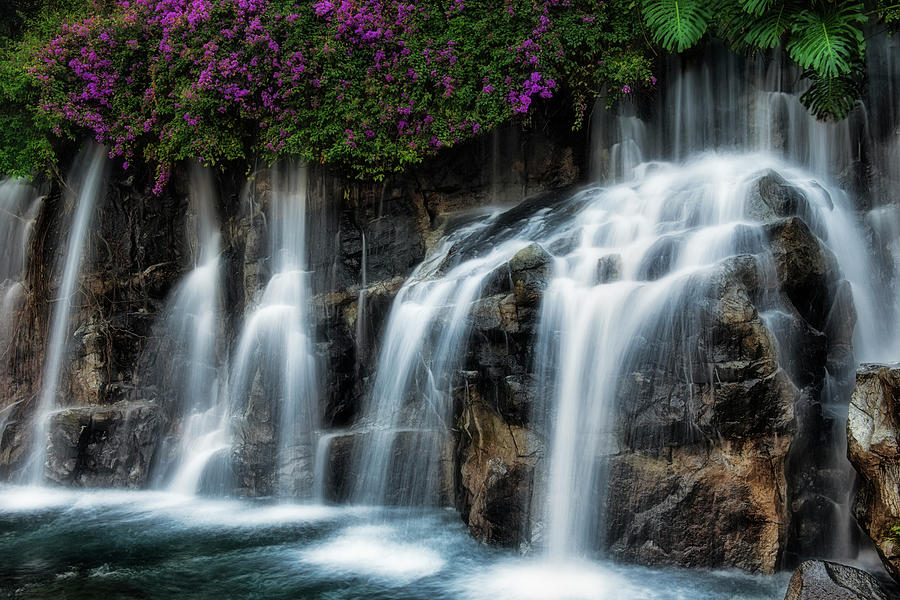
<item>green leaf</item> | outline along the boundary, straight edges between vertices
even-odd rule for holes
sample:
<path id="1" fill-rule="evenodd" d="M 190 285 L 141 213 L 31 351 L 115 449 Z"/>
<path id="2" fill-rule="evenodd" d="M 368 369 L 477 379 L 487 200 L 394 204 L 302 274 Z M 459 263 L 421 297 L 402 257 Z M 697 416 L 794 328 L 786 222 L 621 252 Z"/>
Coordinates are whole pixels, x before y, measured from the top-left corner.
<path id="1" fill-rule="evenodd" d="M 787 46 L 790 57 L 804 69 L 812 69 L 825 78 L 835 78 L 851 71 L 853 61 L 861 57 L 864 47 L 862 25 L 868 21 L 862 4 L 837 3 L 821 12 L 806 10 L 799 13 L 793 26 L 791 39 Z"/>
<path id="2" fill-rule="evenodd" d="M 763 15 L 771 6 L 774 0 L 740 0 L 741 7 L 746 12 L 752 15 L 757 16 Z"/>
<path id="3" fill-rule="evenodd" d="M 643 0 L 643 17 L 652 34 L 655 41 L 668 51 L 681 52 L 691 47 L 700 40 L 708 28 L 712 15 L 706 3 L 700 0 Z"/>
<path id="4" fill-rule="evenodd" d="M 811 86 L 800 98 L 801 103 L 820 120 L 841 120 L 847 117 L 856 106 L 862 91 L 861 79 L 862 75 L 857 67 L 849 74 L 830 77 L 824 76 L 815 71 L 808 71 L 803 75 L 811 81 Z"/>
<path id="5" fill-rule="evenodd" d="M 790 25 L 789 19 L 790 15 L 785 9 L 785 5 L 781 4 L 772 11 L 753 20 L 742 36 L 743 43 L 752 47 L 764 49 L 774 48 L 780 44 L 782 37 Z"/>

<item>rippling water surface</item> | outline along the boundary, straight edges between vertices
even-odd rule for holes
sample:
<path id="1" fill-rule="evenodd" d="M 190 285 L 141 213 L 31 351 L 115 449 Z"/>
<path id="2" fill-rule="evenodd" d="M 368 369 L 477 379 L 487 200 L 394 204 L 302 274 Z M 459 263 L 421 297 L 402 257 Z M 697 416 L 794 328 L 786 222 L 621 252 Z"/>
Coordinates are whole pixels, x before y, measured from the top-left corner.
<path id="1" fill-rule="evenodd" d="M 386 512 L 382 509 L 202 499 L 159 492 L 94 491 L 90 492 L 22 487 L 4 487 L 0 491 L 0 588 L 5 596 L 20 598 L 195 598 L 390 599 L 557 600 L 568 599 L 781 599 L 787 583 L 786 576 L 756 577 L 740 573 L 649 569 L 598 562 L 553 564 L 522 557 L 513 552 L 489 548 L 470 538 L 456 514 L 448 510 Z"/>

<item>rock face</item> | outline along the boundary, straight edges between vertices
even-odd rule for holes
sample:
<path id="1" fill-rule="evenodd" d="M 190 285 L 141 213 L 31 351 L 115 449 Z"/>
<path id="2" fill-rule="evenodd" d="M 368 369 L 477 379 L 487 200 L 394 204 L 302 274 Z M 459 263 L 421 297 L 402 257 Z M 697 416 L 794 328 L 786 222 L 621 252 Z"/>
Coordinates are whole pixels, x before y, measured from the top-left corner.
<path id="1" fill-rule="evenodd" d="M 889 600 L 890 596 L 873 576 L 858 569 L 837 563 L 824 561 L 806 561 L 799 566 L 792 576 L 784 600 Z"/>
<path id="2" fill-rule="evenodd" d="M 860 475 L 860 483 L 856 498 L 855 513 L 858 521 L 874 542 L 886 569 L 900 581 L 900 365 L 862 365 L 857 374 L 856 386 L 851 397 L 847 427 L 850 460 Z"/>
<path id="3" fill-rule="evenodd" d="M 58 406 L 77 411 L 50 423 L 54 449 L 48 477 L 74 485 L 148 486 L 165 470 L 172 447 L 181 432 L 181 416 L 164 379 L 153 376 L 152 354 L 166 355 L 155 324 L 171 290 L 191 266 L 187 169 L 176 169 L 163 196 L 151 194 L 152 176 L 135 165 L 126 174 L 113 168 L 104 197 L 98 200 L 71 318 L 65 370 L 60 376 Z M 314 309 L 310 318 L 318 361 L 322 424 L 327 429 L 346 427 L 356 415 L 379 351 L 379 336 L 395 292 L 443 231 L 445 214 L 574 184 L 584 174 L 585 135 L 570 133 L 567 127 L 550 127 L 525 134 L 513 129 L 459 146 L 408 174 L 388 174 L 381 184 L 361 184 L 311 166 L 307 246 Z M 2 323 L 2 332 L 14 332 L 10 350 L 0 356 L 0 479 L 16 478 L 29 455 L 31 423 L 40 388 L 48 324 L 60 277 L 55 266 L 66 240 L 72 207 L 54 183 L 34 226 L 23 290 L 23 306 L 14 323 Z M 222 226 L 223 332 L 219 358 L 227 357 L 244 317 L 271 274 L 266 214 L 270 184 L 267 172 L 258 172 L 245 183 L 241 169 L 218 174 L 216 212 Z M 230 460 L 239 494 L 263 496 L 272 492 L 277 404 L 259 381 L 247 398 L 236 399 L 241 426 L 235 428 L 236 448 Z M 144 406 L 155 415 L 138 443 L 127 438 L 115 408 L 123 402 Z M 127 470 L 109 457 L 140 446 Z M 149 450 L 144 444 L 152 429 L 155 442 Z M 501 163 L 490 160 L 500 152 L 507 158 Z M 565 132 L 550 138 L 544 131 Z"/>
<path id="4" fill-rule="evenodd" d="M 772 572 L 779 567 L 787 542 L 789 515 L 787 504 L 787 456 L 796 432 L 793 409 L 800 392 L 776 362 L 775 341 L 753 304 L 760 291 L 753 257 L 737 257 L 722 264 L 709 282 L 699 325 L 663 341 L 675 357 L 684 355 L 680 345 L 697 348 L 689 381 L 679 364 L 637 364 L 620 387 L 622 451 L 610 460 L 610 490 L 607 500 L 607 541 L 613 555 L 642 564 L 677 564 L 693 566 L 729 565 L 752 571 Z"/>
<path id="5" fill-rule="evenodd" d="M 156 443 L 162 431 L 160 416 L 154 417 L 121 408 L 123 401 L 143 401 L 134 397 L 141 353 L 153 338 L 153 318 L 162 307 L 168 291 L 181 274 L 183 261 L 188 254 L 184 241 L 185 197 L 177 187 L 161 197 L 152 196 L 150 180 L 139 175 L 109 181 L 103 198 L 98 201 L 71 316 L 66 366 L 60 378 L 57 406 L 72 408 L 50 421 L 51 451 L 47 478 L 76 485 L 139 486 L 146 484 Z M 21 467 L 31 445 L 31 423 L 41 384 L 45 349 L 44 344 L 61 275 L 55 267 L 60 249 L 64 247 L 72 208 L 55 184 L 45 202 L 31 240 L 29 268 L 26 278 L 26 301 L 18 322 L 8 362 L 2 366 L 11 374 L 11 385 L 0 392 L 0 404 L 11 407 L 0 447 L 0 475 L 13 476 Z M 128 439 L 130 427 L 120 426 L 128 412 L 131 424 L 141 423 L 135 439 Z M 93 408 L 104 409 L 91 418 Z"/>
<path id="6" fill-rule="evenodd" d="M 828 487 L 834 455 L 828 450 L 806 451 L 832 435 L 822 405 L 826 363 L 834 373 L 847 368 L 854 315 L 834 260 L 800 216 L 807 213 L 806 197 L 774 173 L 763 173 L 756 185 L 757 218 L 765 219 L 775 277 L 763 279 L 759 259 L 748 254 L 723 261 L 700 283 L 703 293 L 673 310 L 679 321 L 660 336 L 647 338 L 639 356 L 620 377 L 616 431 L 618 451 L 599 467 L 608 473 L 609 488 L 603 509 L 606 527 L 595 536 L 611 555 L 631 562 L 711 567 L 727 566 L 768 573 L 794 561 L 793 554 L 826 546 L 834 516 L 817 512 L 820 506 L 832 506 L 841 492 Z M 472 332 L 465 365 L 458 386 L 458 507 L 475 537 L 509 545 L 540 544 L 542 525 L 534 494 L 545 474 L 547 435 L 535 410 L 543 400 L 532 376 L 534 336 L 540 303 L 550 275 L 551 255 L 534 243 L 519 253 L 492 278 L 471 310 Z M 661 245 L 642 268 L 642 276 L 652 281 L 668 271 L 672 248 Z M 618 277 L 621 259 L 613 256 L 597 262 L 597 280 L 610 281 Z M 760 313 L 772 297 L 781 297 L 777 319 Z M 569 249 L 562 240 L 551 250 L 565 253 Z M 544 200 L 535 199 L 524 204 L 538 210 Z"/>
<path id="7" fill-rule="evenodd" d="M 146 403 L 120 402 L 108 407 L 87 407 L 64 410 L 53 415 L 49 429 L 50 435 L 47 457 L 47 478 L 58 484 L 85 487 L 142 487 L 147 480 L 163 423 L 157 406 Z"/>
<path id="8" fill-rule="evenodd" d="M 806 197 L 777 174 L 768 171 L 755 181 L 749 216 L 767 222 L 762 234 L 771 251 L 771 265 L 746 254 L 719 263 L 698 283 L 682 322 L 644 340 L 647 357 L 627 362 L 616 391 L 615 454 L 599 458 L 612 485 L 602 501 L 605 527 L 595 535 L 611 556 L 637 563 L 739 568 L 769 573 L 791 562 L 802 549 L 824 544 L 832 522 L 820 508 L 834 503 L 832 455 L 824 448 L 833 424 L 823 403 L 826 373 L 841 374 L 850 362 L 854 314 L 848 288 L 810 223 Z M 540 210 L 549 226 L 572 213 L 550 211 L 584 176 L 585 139 L 512 133 L 464 145 L 407 175 L 387 175 L 381 184 L 358 184 L 311 166 L 307 241 L 312 297 L 308 318 L 318 367 L 320 429 L 318 464 L 312 464 L 312 449 L 296 457 L 307 476 L 293 492 L 310 494 L 315 470 L 327 473 L 319 491 L 329 500 L 346 500 L 361 406 L 371 386 L 392 301 L 408 276 L 445 232 L 485 205 L 529 198 L 452 251 L 449 261 L 475 256 Z M 167 450 L 181 433 L 183 417 L 164 382 L 151 379 L 145 361 L 161 347 L 154 324 L 171 289 L 192 263 L 186 236 L 186 176 L 176 172 L 172 189 L 159 199 L 148 194 L 149 178 L 114 181 L 100 206 L 70 328 L 72 340 L 57 413 L 51 422 L 47 477 L 55 482 L 83 486 L 148 486 L 169 460 Z M 535 340 L 540 309 L 556 256 L 570 252 L 577 240 L 560 238 L 548 247 L 530 243 L 485 280 L 483 291 L 468 311 L 470 333 L 452 381 L 451 443 L 442 455 L 442 491 L 478 539 L 521 548 L 540 543 L 543 524 L 536 495 L 546 477 L 548 436 L 542 395 L 535 374 Z M 52 192 L 36 225 L 26 286 L 26 301 L 1 381 L 11 382 L 0 401 L 0 477 L 14 474 L 27 456 L 30 418 L 40 384 L 45 334 L 58 277 L 40 266 L 51 264 L 65 235 L 67 211 L 59 191 Z M 273 270 L 266 219 L 271 186 L 267 172 L 258 172 L 247 185 L 232 176 L 220 176 L 217 208 L 222 226 L 222 341 L 216 355 L 223 362 Z M 263 496 L 275 493 L 279 401 L 262 365 L 250 377 L 249 392 L 232 400 L 234 448 L 213 465 L 232 472 L 236 495 Z M 872 490 L 897 473 L 887 446 L 880 442 L 866 445 Z M 640 271 L 649 282 L 666 275 L 677 252 L 675 239 L 663 239 Z M 596 281 L 615 282 L 624 267 L 621 255 L 597 260 Z M 888 500 L 863 493 L 867 512 L 888 515 Z M 894 526 L 882 516 L 872 518 L 872 531 Z M 889 562 L 897 551 L 885 545 Z"/>

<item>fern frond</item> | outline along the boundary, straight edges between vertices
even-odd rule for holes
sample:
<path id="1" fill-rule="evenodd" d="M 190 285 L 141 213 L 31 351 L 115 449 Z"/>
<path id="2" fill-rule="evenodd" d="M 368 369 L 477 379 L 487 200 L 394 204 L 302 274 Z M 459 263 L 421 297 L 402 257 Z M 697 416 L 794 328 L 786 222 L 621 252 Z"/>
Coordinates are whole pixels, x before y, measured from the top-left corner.
<path id="1" fill-rule="evenodd" d="M 655 42 L 659 44 L 668 51 L 681 52 L 691 47 L 700 40 L 708 28 L 712 15 L 708 7 L 708 3 L 703 0 L 643 0 L 642 5 L 644 20 L 651 31 Z"/>
<path id="2" fill-rule="evenodd" d="M 867 20 L 863 5 L 858 3 L 838 3 L 820 12 L 805 10 L 798 14 L 792 28 L 792 35 L 787 47 L 791 59 L 805 69 L 812 69 L 824 78 L 834 78 L 850 72 L 854 60 L 860 57 L 864 48 L 864 40 L 862 26 Z"/>
<path id="3" fill-rule="evenodd" d="M 811 81 L 811 86 L 800 98 L 801 103 L 820 120 L 833 120 L 838 121 L 847 117 L 856 106 L 862 92 L 861 75 L 858 68 L 854 68 L 850 73 L 831 77 L 823 76 L 815 71 L 808 71 L 803 75 Z"/>

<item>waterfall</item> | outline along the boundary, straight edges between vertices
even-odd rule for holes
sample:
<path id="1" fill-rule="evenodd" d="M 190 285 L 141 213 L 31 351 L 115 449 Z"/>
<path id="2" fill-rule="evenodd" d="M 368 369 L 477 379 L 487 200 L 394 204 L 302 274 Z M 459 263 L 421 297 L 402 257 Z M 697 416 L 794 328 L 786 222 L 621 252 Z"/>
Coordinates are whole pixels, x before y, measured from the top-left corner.
<path id="1" fill-rule="evenodd" d="M 0 183 L 0 365 L 5 365 L 10 360 L 13 349 L 12 344 L 19 316 L 25 297 L 25 283 L 26 257 L 34 222 L 42 203 L 42 199 L 34 188 L 21 181 L 5 180 Z M 9 418 L 17 403 L 13 403 L 0 408 L 0 440 Z M 6 380 L 7 370 L 0 366 L 0 385 L 10 389 L 12 384 Z"/>
<path id="2" fill-rule="evenodd" d="M 552 557 L 588 554 L 602 546 L 607 460 L 618 452 L 617 417 L 633 400 L 629 378 L 637 376 L 641 385 L 655 385 L 645 374 L 670 373 L 683 380 L 689 397 L 696 393 L 701 341 L 708 336 L 706 318 L 708 290 L 729 258 L 752 255 L 759 282 L 771 281 L 772 271 L 763 220 L 759 218 L 752 185 L 770 168 L 805 193 L 812 219 L 837 227 L 853 228 L 846 212 L 835 210 L 827 193 L 807 175 L 767 155 L 708 154 L 680 164 L 657 163 L 631 183 L 589 191 L 591 200 L 575 221 L 578 242 L 572 251 L 556 258 L 553 278 L 544 298 L 536 351 L 545 367 L 543 396 L 548 404 L 551 445 L 544 504 L 544 543 Z M 756 300 L 759 312 L 784 310 L 777 297 L 770 295 Z M 675 442 L 690 442 L 699 434 L 689 429 L 673 433 Z M 641 437 L 639 431 L 627 435 Z"/>
<path id="3" fill-rule="evenodd" d="M 279 496 L 308 496 L 313 492 L 314 456 L 319 422 L 315 364 L 308 332 L 308 281 L 306 244 L 307 166 L 274 169 L 269 205 L 270 258 L 272 274 L 259 300 L 246 317 L 231 362 L 230 404 L 233 410 L 260 392 L 277 401 L 274 419 L 277 424 L 275 490 Z"/>
<path id="4" fill-rule="evenodd" d="M 50 416 L 57 406 L 57 390 L 64 365 L 63 361 L 67 343 L 73 298 L 95 205 L 103 191 L 104 169 L 106 160 L 103 148 L 99 146 L 92 146 L 80 155 L 75 164 L 68 188 L 64 196 L 67 202 L 74 205 L 73 219 L 69 228 L 64 265 L 58 295 L 53 306 L 44 364 L 41 389 L 33 417 L 32 438 L 32 449 L 23 474 L 25 481 L 34 484 L 42 483 L 47 445 L 48 424 Z"/>
<path id="5" fill-rule="evenodd" d="M 616 453 L 613 433 L 617 393 L 633 362 L 647 361 L 634 340 L 670 339 L 673 346 L 679 336 L 690 339 L 698 333 L 687 330 L 697 281 L 687 285 L 687 274 L 735 249 L 757 225 L 748 223 L 740 208 L 747 205 L 746 181 L 763 168 L 772 168 L 803 192 L 814 210 L 803 216 L 835 256 L 850 287 L 858 318 L 852 341 L 857 359 L 891 361 L 900 357 L 898 303 L 892 290 L 900 276 L 894 256 L 899 233 L 896 204 L 877 206 L 860 218 L 853 195 L 863 189 L 851 176 L 864 151 L 875 157 L 888 155 L 899 138 L 896 134 L 883 141 L 873 137 L 866 104 L 847 120 L 837 124 L 816 121 L 800 103 L 797 70 L 784 68 L 779 57 L 741 64 L 737 56 L 714 54 L 715 58 L 685 69 L 676 59 L 667 73 L 671 83 L 651 111 L 650 121 L 636 123 L 631 106 L 600 120 L 606 127 L 599 136 L 593 164 L 610 165 L 598 170 L 610 181 L 622 181 L 622 147 L 646 160 L 686 160 L 671 181 L 662 186 L 661 173 L 671 168 L 662 163 L 642 165 L 630 187 L 635 193 L 612 201 L 598 221 L 586 226 L 581 241 L 582 258 L 557 259 L 556 276 L 544 299 L 538 355 L 561 367 L 546 397 L 551 398 L 553 439 L 545 493 L 545 543 L 553 555 L 578 554 L 602 546 L 603 490 L 607 483 L 602 456 Z M 805 551 L 833 557 L 853 557 L 850 509 L 854 473 L 844 455 L 847 394 L 852 386 L 852 374 L 827 371 L 822 393 L 820 418 L 830 430 L 831 448 L 808 449 L 804 459 L 813 473 L 838 473 L 844 484 L 833 500 L 833 513 L 819 518 L 833 526 L 832 539 Z M 647 250 L 655 248 L 668 264 L 676 259 L 665 255 L 673 233 L 667 221 L 679 208 L 692 211 L 677 254 L 676 279 L 666 276 L 653 283 L 634 283 L 635 266 Z M 888 63 L 889 84 L 871 88 L 870 102 L 883 102 L 885 86 L 891 90 L 889 112 L 896 111 L 894 87 L 900 79 L 890 58 L 897 42 L 882 37 L 874 41 L 870 61 Z M 765 154 L 745 157 L 746 166 L 696 154 L 707 150 L 742 151 L 755 148 Z M 596 261 L 615 266 L 616 283 L 597 286 Z M 875 161 L 880 176 L 890 183 L 900 169 L 894 163 Z M 791 343 L 777 327 L 771 326 L 784 361 Z M 879 131 L 895 131 L 897 120 L 880 118 Z M 684 246 L 692 237 L 699 241 L 692 253 Z M 661 208 L 672 196 L 678 201 L 666 210 Z M 764 308 L 772 314 L 781 310 L 776 303 Z M 703 174 L 695 172 L 702 164 L 711 169 Z M 691 365 L 682 366 L 688 383 Z M 641 207 L 631 216 L 624 207 Z M 665 362 L 665 352 L 650 362 Z M 889 194 L 869 201 L 881 203 Z M 693 265 L 685 256 L 700 259 Z M 553 382 L 552 368 L 545 376 Z"/>
<path id="6" fill-rule="evenodd" d="M 522 249 L 534 244 L 552 256 L 552 276 L 542 298 L 533 369 L 542 386 L 534 420 L 550 445 L 533 506 L 536 541 L 557 559 L 591 554 L 603 545 L 610 459 L 620 451 L 621 434 L 650 447 L 661 440 L 643 440 L 640 428 L 622 433 L 621 415 L 640 386 L 654 386 L 654 373 L 667 373 L 683 383 L 685 415 L 699 409 L 701 384 L 711 384 L 709 373 L 699 373 L 710 290 L 741 263 L 760 285 L 754 305 L 763 324 L 762 343 L 778 350 L 774 374 L 790 372 L 803 351 L 789 324 L 799 317 L 778 287 L 767 228 L 782 216 L 760 204 L 759 181 L 767 177 L 797 191 L 802 198 L 795 210 L 835 258 L 842 278 L 833 285 L 850 292 L 859 317 L 852 341 L 857 358 L 898 357 L 897 304 L 891 291 L 898 280 L 896 205 L 872 197 L 873 208 L 861 217 L 856 199 L 861 187 L 852 174 L 864 152 L 893 147 L 897 139 L 874 140 L 864 106 L 846 123 L 818 123 L 799 102 L 798 73 L 782 67 L 780 58 L 750 60 L 716 55 L 716 60 L 686 67 L 675 60 L 666 75 L 672 80 L 646 121 L 631 107 L 594 123 L 596 146 L 591 165 L 607 186 L 587 188 L 555 203 L 529 203 L 449 231 L 408 279 L 395 298 L 383 336 L 375 379 L 355 427 L 353 499 L 357 502 L 420 505 L 443 501 L 441 464 L 448 459 L 453 390 L 466 363 L 472 314 L 494 278 Z M 834 476 L 844 482 L 828 499 L 831 513 L 820 518 L 835 535 L 826 544 L 793 550 L 833 557 L 854 555 L 849 508 L 853 474 L 842 452 L 847 390 L 853 379 L 846 365 L 838 361 L 827 366 L 817 404 L 796 406 L 803 414 L 800 437 L 826 427 L 831 446 L 793 460 L 792 467 L 812 473 L 813 487 L 829 488 L 818 477 Z M 676 443 L 690 443 L 702 438 L 686 416 L 682 429 L 668 433 Z M 819 326 L 833 332 L 846 325 L 825 314 Z M 896 174 L 896 165 L 880 167 Z"/>
<path id="7" fill-rule="evenodd" d="M 25 273 L 27 248 L 34 220 L 41 205 L 41 201 L 35 189 L 23 182 L 12 180 L 0 181 L 0 357 L 7 358 L 14 331 L 15 317 L 21 307 L 24 291 L 23 282 Z"/>
<path id="8" fill-rule="evenodd" d="M 473 235 L 486 229 L 493 222 L 490 217 L 481 222 L 463 227 L 444 239 L 414 272 L 398 293 L 389 315 L 378 360 L 379 366 L 372 389 L 365 401 L 357 429 L 352 499 L 361 503 L 415 506 L 434 504 L 447 500 L 447 490 L 442 488 L 442 464 L 448 460 L 449 422 L 452 411 L 450 392 L 454 374 L 460 367 L 459 354 L 465 344 L 470 326 L 467 317 L 488 276 L 526 243 L 519 240 L 504 240 L 481 257 L 464 260 L 459 246 Z"/>
<path id="9" fill-rule="evenodd" d="M 206 466 L 215 454 L 230 448 L 231 442 L 224 395 L 219 389 L 216 349 L 221 314 L 219 272 L 220 235 L 215 212 L 215 191 L 210 172 L 194 165 L 191 174 L 188 236 L 191 241 L 193 268 L 173 291 L 164 311 L 162 329 L 163 347 L 155 348 L 156 378 L 168 382 L 167 402 L 172 403 L 181 419 L 180 439 L 166 477 L 166 486 L 176 492 L 194 494 L 199 490 Z M 215 487 L 221 489 L 225 483 L 216 481 Z"/>

